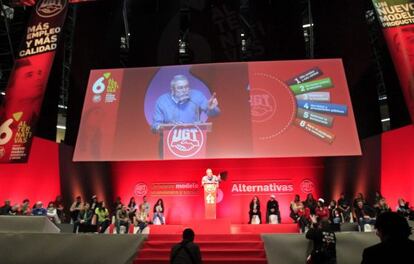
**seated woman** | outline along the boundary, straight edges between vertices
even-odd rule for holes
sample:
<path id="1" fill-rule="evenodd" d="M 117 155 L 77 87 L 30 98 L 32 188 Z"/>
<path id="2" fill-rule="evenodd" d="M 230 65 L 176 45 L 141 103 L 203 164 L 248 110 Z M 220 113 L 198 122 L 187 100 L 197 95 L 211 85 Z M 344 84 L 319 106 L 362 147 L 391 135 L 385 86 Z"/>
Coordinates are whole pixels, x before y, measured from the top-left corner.
<path id="1" fill-rule="evenodd" d="M 398 200 L 398 204 L 396 210 L 397 213 L 404 217 L 408 217 L 410 214 L 410 210 L 408 202 L 404 202 L 406 201 L 402 198 L 399 198 Z"/>
<path id="2" fill-rule="evenodd" d="M 139 228 L 140 229 L 136 232 L 138 233 L 142 233 L 144 229 L 148 226 L 148 221 L 146 209 L 143 204 L 140 204 L 138 210 L 137 209 L 136 214 L 135 218 L 136 220 L 136 224 Z"/>
<path id="3" fill-rule="evenodd" d="M 376 208 L 376 215 L 377 217 L 381 214 L 385 212 L 390 212 L 391 210 L 387 203 L 386 204 L 385 198 L 381 198 L 378 202 L 375 208 Z"/>
<path id="4" fill-rule="evenodd" d="M 131 197 L 128 204 L 129 216 L 131 223 L 133 220 L 133 219 L 135 216 L 137 208 L 137 205 L 134 197 Z"/>
<path id="5" fill-rule="evenodd" d="M 159 224 L 163 225 L 165 224 L 164 211 L 164 207 L 163 200 L 159 198 L 154 206 L 153 213 L 154 213 L 153 218 L 153 223 L 156 224 L 161 223 Z M 159 222 L 157 221 L 158 219 L 159 221 Z"/>
<path id="6" fill-rule="evenodd" d="M 47 209 L 47 216 L 52 222 L 56 224 L 60 224 L 61 222 L 60 218 L 59 217 L 57 212 L 57 208 L 55 206 L 54 202 L 49 202 Z"/>
<path id="7" fill-rule="evenodd" d="M 95 213 L 97 217 L 97 224 L 96 222 L 99 232 L 100 233 L 105 233 L 106 230 L 109 226 L 111 222 L 110 220 L 109 213 L 108 209 L 105 207 L 105 203 L 103 202 L 99 202 L 101 203 L 98 203 L 96 210 L 95 208 Z"/>
<path id="8" fill-rule="evenodd" d="M 262 223 L 261 219 L 260 202 L 257 196 L 254 196 L 251 202 L 250 201 L 249 219 L 249 224 L 260 224 Z"/>
<path id="9" fill-rule="evenodd" d="M 297 223 L 299 218 L 298 211 L 298 210 L 303 208 L 304 206 L 300 199 L 300 196 L 297 194 L 296 194 L 294 199 L 290 204 L 290 218 L 292 218 L 295 223 Z"/>
<path id="10" fill-rule="evenodd" d="M 325 206 L 325 202 L 324 199 L 320 198 L 319 199 L 317 203 L 317 207 L 315 209 L 315 215 L 317 216 L 318 220 L 325 219 L 329 219 L 330 213 L 328 207 Z"/>

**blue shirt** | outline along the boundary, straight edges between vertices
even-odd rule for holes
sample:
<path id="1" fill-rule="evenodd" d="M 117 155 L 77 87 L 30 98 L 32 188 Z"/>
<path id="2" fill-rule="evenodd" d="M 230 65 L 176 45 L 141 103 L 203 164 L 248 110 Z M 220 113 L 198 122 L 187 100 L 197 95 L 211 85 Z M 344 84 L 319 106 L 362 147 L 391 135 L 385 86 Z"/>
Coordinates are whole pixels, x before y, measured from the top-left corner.
<path id="1" fill-rule="evenodd" d="M 48 211 L 44 208 L 36 208 L 32 210 L 32 214 L 35 216 L 46 216 L 47 212 Z"/>
<path id="2" fill-rule="evenodd" d="M 218 107 L 212 109 L 208 109 L 208 101 L 205 97 L 200 91 L 194 90 L 190 90 L 189 95 L 190 99 L 183 103 L 177 103 L 172 96 L 171 93 L 167 93 L 160 96 L 156 102 L 155 111 L 153 117 L 152 129 L 157 130 L 160 124 L 169 124 L 192 123 L 200 123 L 200 116 L 201 112 L 205 113 L 209 116 L 214 116 L 219 115 L 220 111 Z"/>

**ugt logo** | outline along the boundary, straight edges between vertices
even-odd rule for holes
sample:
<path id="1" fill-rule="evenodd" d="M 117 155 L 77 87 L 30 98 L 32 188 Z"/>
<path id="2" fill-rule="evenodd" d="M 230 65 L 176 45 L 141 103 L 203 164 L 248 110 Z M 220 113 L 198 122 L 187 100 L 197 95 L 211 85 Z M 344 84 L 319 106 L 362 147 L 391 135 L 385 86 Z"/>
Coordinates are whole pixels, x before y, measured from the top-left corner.
<path id="1" fill-rule="evenodd" d="M 263 89 L 252 89 L 250 93 L 251 118 L 253 122 L 263 122 L 269 120 L 273 116 L 276 111 L 276 103 L 274 98 L 272 94 L 267 91 Z"/>
<path id="2" fill-rule="evenodd" d="M 65 7 L 67 4 L 67 0 L 41 0 L 37 2 L 36 11 L 36 13 L 41 17 L 45 18 L 52 17 L 57 15 L 62 11 L 63 11 Z"/>
<path id="3" fill-rule="evenodd" d="M 194 125 L 194 126 L 185 127 L 177 125 L 172 128 L 168 133 L 167 142 L 168 148 L 172 154 L 178 157 L 182 158 L 186 158 L 191 157 L 195 155 L 202 149 L 204 142 L 203 134 L 201 130 L 198 126 Z"/>

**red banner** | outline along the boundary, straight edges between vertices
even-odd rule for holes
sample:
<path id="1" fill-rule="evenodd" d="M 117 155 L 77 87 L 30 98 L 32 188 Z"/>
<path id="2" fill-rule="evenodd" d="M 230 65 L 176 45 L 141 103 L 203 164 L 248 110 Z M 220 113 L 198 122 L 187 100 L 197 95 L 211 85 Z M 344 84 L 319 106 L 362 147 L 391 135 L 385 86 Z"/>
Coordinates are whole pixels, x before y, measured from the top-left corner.
<path id="1" fill-rule="evenodd" d="M 28 24 L 26 34 L 23 40 L 23 44 L 18 52 L 16 61 L 7 86 L 5 99 L 0 109 L 0 163 L 19 162 L 26 162 L 28 158 L 34 130 L 40 111 L 48 78 L 54 57 L 59 36 L 66 16 L 68 0 L 39 0 L 36 4 L 31 18 Z"/>
<path id="2" fill-rule="evenodd" d="M 373 0 L 374 5 L 381 24 L 383 28 L 383 32 L 387 42 L 403 91 L 406 103 L 411 116 L 412 121 L 414 121 L 414 0 Z"/>

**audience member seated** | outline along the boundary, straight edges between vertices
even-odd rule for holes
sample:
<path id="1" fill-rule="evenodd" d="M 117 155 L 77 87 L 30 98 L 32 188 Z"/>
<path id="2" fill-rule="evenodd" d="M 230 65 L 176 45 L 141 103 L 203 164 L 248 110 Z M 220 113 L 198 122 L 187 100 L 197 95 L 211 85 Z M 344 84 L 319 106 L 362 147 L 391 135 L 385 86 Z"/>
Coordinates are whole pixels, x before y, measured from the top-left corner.
<path id="1" fill-rule="evenodd" d="M 320 198 L 319 197 L 317 204 L 317 206 L 315 210 L 315 215 L 316 215 L 318 220 L 327 219 L 329 219 L 330 213 L 329 214 L 329 209 L 325 206 L 325 202 L 324 199 Z"/>
<path id="2" fill-rule="evenodd" d="M 375 193 L 374 204 L 374 208 L 377 208 L 379 205 L 381 199 L 385 199 L 384 198 L 380 192 L 378 191 L 376 192 Z"/>
<path id="3" fill-rule="evenodd" d="M 117 196 L 113 204 L 115 206 L 112 209 L 112 214 L 116 216 L 116 215 L 119 209 L 120 210 L 121 210 L 123 205 L 121 198 L 122 197 Z"/>
<path id="4" fill-rule="evenodd" d="M 33 210 L 32 211 L 32 215 L 35 216 L 45 216 L 47 215 L 47 211 L 44 207 L 43 209 L 43 203 L 40 201 L 39 201 L 35 203 L 35 206 Z"/>
<path id="5" fill-rule="evenodd" d="M 299 207 L 297 212 L 298 216 L 298 220 L 297 220 L 301 233 L 305 233 L 308 228 L 313 221 L 312 220 L 310 212 L 310 209 L 306 207 Z"/>
<path id="6" fill-rule="evenodd" d="M 250 203 L 249 208 L 249 224 L 260 224 L 262 223 L 261 219 L 260 202 L 257 196 L 254 196 Z"/>
<path id="7" fill-rule="evenodd" d="M 358 202 L 361 201 L 365 206 L 367 203 L 362 193 L 358 193 L 355 198 L 353 202 L 353 208 L 355 211 L 358 207 Z"/>
<path id="8" fill-rule="evenodd" d="M 386 204 L 385 198 L 381 198 L 378 202 L 378 204 L 376 206 L 376 215 L 377 217 L 381 214 L 385 212 L 390 212 L 391 210 L 387 203 Z"/>
<path id="9" fill-rule="evenodd" d="M 197 264 L 201 264 L 202 260 L 199 246 L 194 243 L 194 239 L 195 235 L 193 229 L 185 229 L 182 236 L 183 240 L 179 243 L 173 246 L 171 250 L 170 257 L 170 262 L 168 263 L 175 264 L 181 264 L 188 263 Z"/>
<path id="10" fill-rule="evenodd" d="M 130 224 L 129 216 L 129 212 L 128 211 L 127 206 L 123 206 L 122 205 L 121 210 L 118 210 L 116 216 L 116 230 L 117 234 L 120 234 L 121 225 L 125 227 L 125 233 L 128 233 Z"/>
<path id="11" fill-rule="evenodd" d="M 290 204 L 290 218 L 292 218 L 295 223 L 297 223 L 299 218 L 298 211 L 298 210 L 303 208 L 304 206 L 300 199 L 300 196 L 297 194 L 296 194 L 294 199 Z"/>
<path id="12" fill-rule="evenodd" d="M 10 213 L 10 215 L 17 216 L 17 215 L 21 215 L 21 209 L 19 204 L 16 204 L 12 206 Z"/>
<path id="13" fill-rule="evenodd" d="M 10 215 L 11 211 L 11 209 L 12 209 L 10 204 L 10 200 L 5 200 L 4 204 L 1 208 L 0 206 L 0 215 Z"/>
<path id="14" fill-rule="evenodd" d="M 101 233 L 105 233 L 106 230 L 109 226 L 111 222 L 110 220 L 109 213 L 108 209 L 105 207 L 105 203 L 104 202 L 100 202 L 95 210 L 95 214 L 97 217 L 97 222 L 98 232 Z"/>
<path id="15" fill-rule="evenodd" d="M 98 199 L 97 195 L 93 195 L 91 198 L 90 203 L 89 201 L 90 206 L 90 210 L 94 213 L 96 208 L 97 208 L 98 204 Z"/>
<path id="16" fill-rule="evenodd" d="M 64 205 L 63 201 L 63 197 L 60 195 L 59 194 L 56 198 L 54 203 L 57 210 L 57 214 L 59 218 L 62 223 L 67 222 L 67 220 Z"/>
<path id="17" fill-rule="evenodd" d="M 155 205 L 154 204 L 153 213 L 153 224 L 159 224 L 163 225 L 165 224 L 164 211 L 164 204 L 162 199 L 158 199 Z"/>
<path id="18" fill-rule="evenodd" d="M 341 193 L 337 203 L 337 207 L 339 210 L 341 215 L 342 221 L 343 222 L 352 222 L 352 216 L 350 202 L 345 198 L 345 194 L 343 193 Z"/>
<path id="19" fill-rule="evenodd" d="M 329 210 L 329 220 L 331 224 L 333 231 L 337 232 L 340 231 L 340 225 L 342 221 L 343 223 L 343 219 L 341 215 L 341 211 L 338 207 L 335 200 L 332 200 L 328 208 Z"/>
<path id="20" fill-rule="evenodd" d="M 281 223 L 281 219 L 279 206 L 278 202 L 275 198 L 275 195 L 271 195 L 269 201 L 267 202 L 266 219 L 266 223 L 271 224 L 276 224 Z"/>
<path id="21" fill-rule="evenodd" d="M 312 224 L 312 226 L 306 234 L 306 238 L 313 241 L 313 248 L 311 253 L 308 258 L 307 263 L 323 264 L 336 264 L 336 238 L 335 234 L 331 228 L 328 219 L 324 218 L 320 220 L 316 224 Z"/>
<path id="22" fill-rule="evenodd" d="M 147 196 L 143 196 L 143 201 L 140 205 L 146 213 L 147 214 L 146 218 L 147 216 L 147 219 L 149 219 L 150 209 L 150 204 L 147 200 Z"/>
<path id="23" fill-rule="evenodd" d="M 54 202 L 49 202 L 47 209 L 47 216 L 52 222 L 56 224 L 60 224 L 61 222 L 60 218 L 59 217 L 57 212 L 57 208 L 55 206 Z"/>
<path id="24" fill-rule="evenodd" d="M 80 232 L 78 233 L 85 232 L 90 232 L 91 230 L 91 224 L 93 213 L 90 207 L 89 203 L 85 203 L 82 207 L 82 210 L 79 212 L 78 217 L 74 223 L 73 224 L 73 233 Z M 78 229 L 79 227 L 79 231 Z"/>
<path id="25" fill-rule="evenodd" d="M 310 213 L 311 215 L 315 215 L 315 211 L 317 206 L 318 206 L 317 202 L 314 198 L 311 192 L 307 196 L 306 200 L 303 202 L 304 206 L 310 209 Z"/>
<path id="26" fill-rule="evenodd" d="M 81 196 L 77 196 L 75 201 L 72 204 L 70 208 L 70 211 L 71 223 L 75 223 L 78 219 L 79 212 L 83 209 L 82 206 L 83 208 L 82 200 Z"/>
<path id="27" fill-rule="evenodd" d="M 378 235 L 381 241 L 379 244 L 364 249 L 361 263 L 364 264 L 391 263 L 413 263 L 414 241 L 410 240 L 409 237 L 411 233 L 411 228 L 408 224 L 407 220 L 402 216 L 392 212 L 386 212 L 378 216 L 375 226 Z"/>
<path id="28" fill-rule="evenodd" d="M 144 229 L 148 226 L 148 220 L 147 213 L 145 209 L 144 204 L 141 204 L 139 207 L 139 208 L 136 213 L 136 223 L 139 228 L 140 229 L 136 232 L 138 233 L 142 233 Z"/>
<path id="29" fill-rule="evenodd" d="M 31 210 L 30 203 L 29 199 L 24 199 L 22 204 L 21 207 L 21 214 L 23 215 L 27 215 L 25 216 L 31 215 Z"/>
<path id="30" fill-rule="evenodd" d="M 365 225 L 371 225 L 375 224 L 375 213 L 374 209 L 369 206 L 368 205 L 363 203 L 364 202 L 360 200 L 357 204 L 357 208 L 355 210 L 356 218 L 360 227 L 360 231 L 364 232 L 365 231 Z"/>
<path id="31" fill-rule="evenodd" d="M 135 201 L 135 198 L 133 197 L 131 197 L 129 202 L 128 205 L 129 217 L 131 222 L 135 221 L 134 220 L 135 215 L 137 210 L 137 205 Z"/>
<path id="32" fill-rule="evenodd" d="M 410 210 L 409 203 L 404 200 L 403 198 L 399 198 L 398 200 L 398 204 L 396 210 L 397 213 L 404 217 L 409 217 L 410 213 Z"/>
<path id="33" fill-rule="evenodd" d="M 91 223 L 93 215 L 92 209 L 91 211 L 89 203 L 85 203 L 82 207 L 82 210 L 79 212 L 77 220 L 74 223 L 74 227 L 73 232 L 76 233 L 77 231 L 80 232 L 90 232 L 91 230 Z M 79 226 L 79 231 L 78 229 Z"/>

